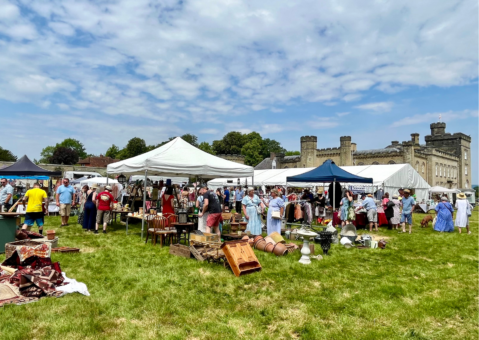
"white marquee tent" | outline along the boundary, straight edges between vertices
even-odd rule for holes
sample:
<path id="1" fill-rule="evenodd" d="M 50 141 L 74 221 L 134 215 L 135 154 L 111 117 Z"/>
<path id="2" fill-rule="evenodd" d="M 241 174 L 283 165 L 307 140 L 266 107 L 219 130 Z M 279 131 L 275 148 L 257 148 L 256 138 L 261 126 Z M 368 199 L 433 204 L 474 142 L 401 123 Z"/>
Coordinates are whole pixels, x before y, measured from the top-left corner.
<path id="1" fill-rule="evenodd" d="M 107 165 L 107 174 L 116 174 L 145 175 L 146 170 L 149 176 L 167 176 L 184 177 L 197 176 L 203 178 L 213 178 L 226 176 L 231 177 L 241 177 L 252 176 L 254 169 L 250 166 L 240 164 L 220 158 L 205 152 L 191 145 L 179 137 L 158 148 L 135 157 Z"/>
<path id="2" fill-rule="evenodd" d="M 342 169 L 350 173 L 367 178 L 373 178 L 373 185 L 366 184 L 342 183 L 343 185 L 364 186 L 372 191 L 376 188 L 383 188 L 385 192 L 392 194 L 397 193 L 399 188 L 405 188 L 414 189 L 418 201 L 427 200 L 429 195 L 429 190 L 430 186 L 412 166 L 408 164 L 390 164 L 386 165 L 343 166 Z M 286 178 L 289 176 L 295 176 L 312 170 L 314 168 L 295 168 L 291 169 L 255 170 L 254 182 L 255 186 L 263 186 L 286 185 Z M 221 179 L 217 178 L 208 182 L 209 187 L 213 188 L 227 186 L 236 186 L 238 178 L 231 178 Z M 318 185 L 317 183 L 288 183 L 288 186 L 297 187 L 312 187 Z M 240 178 L 240 184 L 245 186 L 246 182 L 246 178 Z M 247 183 L 251 184 L 252 177 L 248 177 Z M 329 183 L 324 184 L 329 186 Z"/>
<path id="3" fill-rule="evenodd" d="M 158 148 L 135 157 L 107 165 L 107 174 L 116 174 L 143 175 L 146 183 L 147 176 L 183 177 L 196 176 L 200 178 L 212 178 L 230 176 L 244 177 L 253 176 L 254 172 L 253 167 L 240 164 L 217 157 L 203 151 L 191 145 L 179 137 L 177 137 L 168 143 Z M 144 190 L 143 205 L 143 210 L 145 213 L 146 190 Z M 143 238 L 144 223 L 145 219 L 143 217 L 142 224 L 141 238 Z"/>

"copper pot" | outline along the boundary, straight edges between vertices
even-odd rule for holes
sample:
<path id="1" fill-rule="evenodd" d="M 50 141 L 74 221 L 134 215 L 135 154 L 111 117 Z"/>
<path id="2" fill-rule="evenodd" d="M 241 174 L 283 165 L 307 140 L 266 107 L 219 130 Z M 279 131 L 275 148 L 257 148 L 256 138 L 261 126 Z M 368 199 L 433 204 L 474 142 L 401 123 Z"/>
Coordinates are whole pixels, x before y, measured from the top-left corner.
<path id="1" fill-rule="evenodd" d="M 273 253 L 277 256 L 282 256 L 286 255 L 288 251 L 287 247 L 283 244 L 281 243 L 277 243 L 274 248 L 273 251 Z"/>
<path id="2" fill-rule="evenodd" d="M 268 242 L 264 250 L 267 252 L 272 253 L 275 246 L 274 244 L 270 242 L 269 244 Z"/>
<path id="3" fill-rule="evenodd" d="M 263 239 L 261 240 L 260 240 L 255 244 L 255 248 L 259 250 L 264 251 L 267 244 L 267 242 Z"/>

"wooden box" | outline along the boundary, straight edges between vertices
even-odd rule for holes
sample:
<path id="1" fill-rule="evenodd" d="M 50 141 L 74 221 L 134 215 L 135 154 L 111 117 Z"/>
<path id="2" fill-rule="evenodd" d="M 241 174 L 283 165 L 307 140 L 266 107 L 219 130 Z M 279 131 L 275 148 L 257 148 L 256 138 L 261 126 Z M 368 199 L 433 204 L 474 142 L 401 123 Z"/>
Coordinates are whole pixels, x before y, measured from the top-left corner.
<path id="1" fill-rule="evenodd" d="M 190 247 L 180 244 L 172 244 L 174 245 L 170 245 L 170 247 L 169 254 L 182 257 L 189 258 L 191 257 L 191 254 Z"/>
<path id="2" fill-rule="evenodd" d="M 219 242 L 219 237 L 217 234 L 207 233 L 203 233 L 203 235 L 197 234 L 195 233 L 191 233 L 190 236 L 190 240 L 206 243 L 207 242 Z"/>
<path id="3" fill-rule="evenodd" d="M 230 266 L 237 277 L 255 272 L 260 271 L 262 268 L 253 250 L 249 244 L 247 240 L 239 240 L 237 241 L 231 241 L 223 243 L 221 247 L 227 259 Z"/>

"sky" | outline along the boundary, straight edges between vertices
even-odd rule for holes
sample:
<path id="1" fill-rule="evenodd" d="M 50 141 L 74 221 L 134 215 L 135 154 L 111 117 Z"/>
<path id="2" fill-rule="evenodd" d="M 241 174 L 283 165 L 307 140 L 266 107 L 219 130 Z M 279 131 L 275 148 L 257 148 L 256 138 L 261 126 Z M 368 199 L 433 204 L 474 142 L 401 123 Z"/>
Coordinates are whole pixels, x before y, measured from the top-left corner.
<path id="1" fill-rule="evenodd" d="M 188 133 L 197 135 L 200 141 L 212 142 L 230 131 L 257 131 L 267 138 L 277 139 L 287 150 L 300 150 L 300 135 L 318 135 L 318 148 L 339 146 L 339 136 L 350 135 L 360 150 L 386 147 L 393 140 L 406 141 L 413 132 L 420 133 L 421 143 L 430 132 L 429 125 L 441 119 L 446 122 L 448 132 L 462 132 L 473 137 L 472 160 L 473 183 L 478 183 L 478 6 L 476 0 L 368 1 L 346 0 L 256 1 L 218 0 L 184 1 L 63 0 L 59 1 L 0 0 L 0 146 L 10 150 L 17 156 L 27 155 L 38 159 L 42 148 L 70 137 L 83 141 L 88 153 L 101 154 L 113 143 L 122 148 L 132 137 L 141 137 L 149 144 L 157 144 L 170 137 Z"/>

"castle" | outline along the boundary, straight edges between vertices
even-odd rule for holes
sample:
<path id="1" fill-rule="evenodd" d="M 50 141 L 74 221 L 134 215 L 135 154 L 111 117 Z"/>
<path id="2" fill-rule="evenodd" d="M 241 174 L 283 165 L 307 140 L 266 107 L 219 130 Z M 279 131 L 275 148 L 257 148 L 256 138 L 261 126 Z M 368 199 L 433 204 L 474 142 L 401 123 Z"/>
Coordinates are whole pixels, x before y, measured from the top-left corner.
<path id="1" fill-rule="evenodd" d="M 462 133 L 446 133 L 446 125 L 443 121 L 430 124 L 431 134 L 425 137 L 425 144 L 420 144 L 419 133 L 411 133 L 411 140 L 402 142 L 392 141 L 390 145 L 382 149 L 362 150 L 358 152 L 356 143 L 352 143 L 350 136 L 340 136 L 340 146 L 335 148 L 317 149 L 317 136 L 304 136 L 300 138 L 301 148 L 301 154 L 296 156 L 285 156 L 281 154 L 271 153 L 270 157 L 263 160 L 255 169 L 272 169 L 318 167 L 325 161 L 330 159 L 340 166 L 386 164 L 401 164 L 408 163 L 432 186 L 442 186 L 450 188 L 471 188 L 471 158 L 470 151 L 471 137 Z"/>

